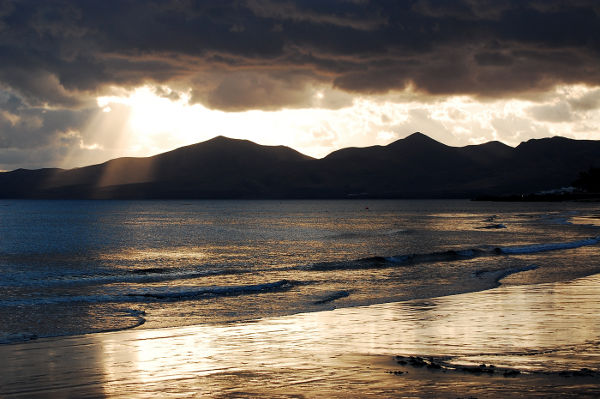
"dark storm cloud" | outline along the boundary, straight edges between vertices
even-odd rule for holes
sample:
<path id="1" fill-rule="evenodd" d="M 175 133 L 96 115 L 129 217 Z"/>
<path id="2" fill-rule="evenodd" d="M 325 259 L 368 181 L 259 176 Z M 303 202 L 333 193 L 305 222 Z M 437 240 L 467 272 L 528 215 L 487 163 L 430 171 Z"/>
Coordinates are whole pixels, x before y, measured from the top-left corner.
<path id="1" fill-rule="evenodd" d="M 79 130 L 97 109 L 80 109 L 76 110 L 64 109 L 47 109 L 28 106 L 18 97 L 9 92 L 0 90 L 0 149 L 11 148 L 23 149 L 37 147 L 68 144 L 73 138 L 72 133 Z"/>
<path id="2" fill-rule="evenodd" d="M 233 110 L 256 108 L 306 107 L 314 104 L 310 88 L 315 85 L 360 93 L 384 93 L 409 87 L 429 94 L 468 94 L 487 97 L 505 97 L 546 90 L 559 83 L 600 84 L 600 9 L 595 1 L 445 1 L 440 0 L 394 1 L 390 0 L 286 1 L 265 0 L 181 1 L 4 1 L 0 7 L 0 83 L 32 106 L 49 105 L 70 108 L 85 107 L 93 97 L 110 86 L 132 87 L 148 82 L 182 89 L 191 88 L 193 100 L 214 108 Z"/>

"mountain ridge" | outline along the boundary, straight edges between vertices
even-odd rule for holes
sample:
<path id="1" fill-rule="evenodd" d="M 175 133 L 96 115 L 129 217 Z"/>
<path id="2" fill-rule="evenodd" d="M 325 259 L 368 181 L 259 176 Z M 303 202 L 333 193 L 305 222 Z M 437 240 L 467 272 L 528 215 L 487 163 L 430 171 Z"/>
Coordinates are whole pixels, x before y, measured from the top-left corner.
<path id="1" fill-rule="evenodd" d="M 312 158 L 286 146 L 265 146 L 249 141 L 218 136 L 207 141 L 178 148 L 148 157 L 126 157 L 113 159 L 100 164 L 70 169 L 49 168 L 33 170 L 21 169 L 0 173 L 0 198 L 81 198 L 104 199 L 185 198 L 352 198 L 361 197 L 384 198 L 454 198 L 540 191 L 570 184 L 580 172 L 592 166 L 600 166 L 600 141 L 571 139 L 560 137 L 528 140 L 515 147 L 493 141 L 477 145 L 454 147 L 438 142 L 419 131 L 384 146 L 354 147 L 337 150 L 320 159 Z"/>

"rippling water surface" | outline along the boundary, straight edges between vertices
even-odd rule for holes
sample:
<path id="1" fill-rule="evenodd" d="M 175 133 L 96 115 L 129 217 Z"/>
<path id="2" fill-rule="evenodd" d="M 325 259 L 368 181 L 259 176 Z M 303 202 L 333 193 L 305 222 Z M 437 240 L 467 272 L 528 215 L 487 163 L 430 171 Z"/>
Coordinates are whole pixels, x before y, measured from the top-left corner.
<path id="1" fill-rule="evenodd" d="M 404 300 L 433 298 L 456 293 L 478 291 L 496 287 L 500 278 L 506 286 L 567 281 L 600 272 L 600 205 L 571 203 L 543 204 L 482 203 L 465 201 L 165 201 L 4 201 L 0 203 L 0 342 L 9 343 L 44 336 L 68 335 L 136 327 L 147 328 L 226 322 Z"/>

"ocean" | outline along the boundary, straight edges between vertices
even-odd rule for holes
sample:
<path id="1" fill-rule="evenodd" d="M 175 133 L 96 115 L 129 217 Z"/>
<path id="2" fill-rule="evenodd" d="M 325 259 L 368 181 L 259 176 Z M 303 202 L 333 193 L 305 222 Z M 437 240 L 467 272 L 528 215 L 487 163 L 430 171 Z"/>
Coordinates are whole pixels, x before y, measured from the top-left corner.
<path id="1" fill-rule="evenodd" d="M 215 325 L 302 313 L 429 298 L 487 290 L 499 286 L 515 286 L 563 282 L 600 273 L 600 205 L 596 203 L 497 203 L 456 200 L 167 201 L 42 201 L 0 200 L 0 344 L 10 344 L 45 337 L 66 336 L 127 329 L 146 329 L 207 324 Z"/>

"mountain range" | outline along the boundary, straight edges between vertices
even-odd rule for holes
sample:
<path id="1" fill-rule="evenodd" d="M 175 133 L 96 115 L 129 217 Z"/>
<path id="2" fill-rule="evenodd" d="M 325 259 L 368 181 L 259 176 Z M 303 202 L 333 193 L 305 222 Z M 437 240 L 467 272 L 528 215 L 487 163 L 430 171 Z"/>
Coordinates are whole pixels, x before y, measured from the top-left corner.
<path id="1" fill-rule="evenodd" d="M 418 132 L 385 146 L 340 149 L 321 159 L 315 159 L 283 146 L 263 146 L 249 141 L 220 137 L 150 157 L 138 158 L 118 158 L 101 164 L 72 169 L 51 168 L 32 170 L 20 169 L 0 174 L 0 198 L 98 199 L 269 198 L 463 198 L 478 196 L 527 193 L 567 186 L 576 179 L 579 173 L 592 167 L 600 167 L 600 140 L 574 140 L 562 137 L 532 139 L 513 148 L 497 141 L 461 147 L 448 146 Z"/>

